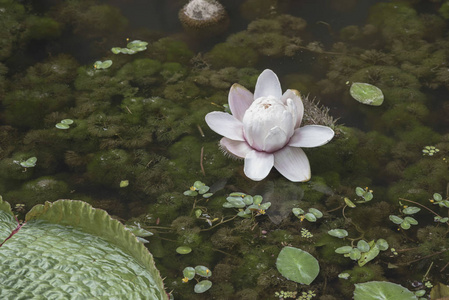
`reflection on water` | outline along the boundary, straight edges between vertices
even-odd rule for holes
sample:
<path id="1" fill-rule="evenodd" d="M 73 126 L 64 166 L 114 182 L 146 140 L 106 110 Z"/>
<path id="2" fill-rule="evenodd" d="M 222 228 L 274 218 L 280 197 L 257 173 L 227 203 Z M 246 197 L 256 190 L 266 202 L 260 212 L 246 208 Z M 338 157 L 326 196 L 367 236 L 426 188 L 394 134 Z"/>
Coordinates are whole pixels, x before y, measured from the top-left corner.
<path id="1" fill-rule="evenodd" d="M 447 24 L 449 14 L 445 5 L 434 1 L 281 1 L 271 0 L 221 1 L 230 16 L 229 29 L 218 36 L 203 38 L 186 34 L 178 20 L 178 11 L 188 1 L 44 1 L 37 3 L 6 0 L 1 3 L 0 91 L 0 193 L 23 219 L 23 206 L 27 211 L 36 204 L 61 198 L 82 199 L 129 223 L 137 222 L 154 233 L 148 247 L 154 255 L 167 287 L 178 299 L 270 299 L 282 291 L 302 293 L 312 290 L 322 299 L 351 299 L 355 284 L 374 280 L 396 282 L 415 292 L 414 281 L 426 283 L 426 295 L 447 277 L 447 224 L 438 220 L 448 216 L 444 200 L 447 196 L 449 147 L 447 90 L 449 86 Z M 262 182 L 249 181 L 243 174 L 241 161 L 225 156 L 218 147 L 219 136 L 207 127 L 203 117 L 213 110 L 224 110 L 230 86 L 236 82 L 252 90 L 260 71 L 269 67 L 279 75 L 282 86 L 299 90 L 305 97 L 306 117 L 321 115 L 315 123 L 324 124 L 329 120 L 320 105 L 326 105 L 336 122 L 334 140 L 323 147 L 305 150 L 312 168 L 312 180 L 307 183 L 290 183 L 274 171 Z M 321 269 L 318 278 L 309 286 L 299 285 L 282 277 L 275 267 L 277 254 L 286 244 L 303 249 L 318 259 Z M 239 210 L 223 207 L 228 194 L 235 191 L 262 196 L 264 203 L 272 202 L 266 212 L 253 208 L 249 218 L 238 216 Z M 350 97 L 347 82 L 367 82 L 382 89 L 386 101 L 379 107 L 364 106 Z M 361 266 L 357 257 L 335 253 L 335 249 L 344 246 L 356 248 L 360 239 L 368 243 L 385 238 L 390 248 L 377 254 L 373 260 Z M 204 294 L 194 294 L 192 284 L 181 283 L 183 268 L 202 264 L 212 270 L 212 288 Z M 188 197 L 183 194 L 197 179 L 211 186 L 212 198 Z M 133 39 L 148 42 L 147 50 L 132 54 L 112 54 L 111 47 L 125 47 Z M 315 222 L 292 215 L 292 208 L 318 209 L 325 215 Z M 390 215 L 414 218 L 409 227 L 391 221 Z M 346 229 L 349 237 L 340 239 L 326 234 L 330 229 Z M 65 119 L 74 120 L 69 129 L 58 129 L 54 126 Z M 113 61 L 107 69 L 94 69 L 94 61 Z M 37 157 L 36 167 L 25 168 L 19 163 Z M 175 251 L 181 245 L 194 249 L 190 254 L 180 255 Z M 404 213 L 404 206 L 419 207 L 421 211 L 411 214 Z M 431 156 L 422 151 L 427 146 L 440 150 Z M 375 198 L 367 202 L 363 196 L 371 189 Z M 339 273 L 349 273 L 349 279 L 338 279 Z M 442 195 L 440 200 L 434 198 L 434 192 Z M 127 179 L 129 186 L 119 187 Z"/>

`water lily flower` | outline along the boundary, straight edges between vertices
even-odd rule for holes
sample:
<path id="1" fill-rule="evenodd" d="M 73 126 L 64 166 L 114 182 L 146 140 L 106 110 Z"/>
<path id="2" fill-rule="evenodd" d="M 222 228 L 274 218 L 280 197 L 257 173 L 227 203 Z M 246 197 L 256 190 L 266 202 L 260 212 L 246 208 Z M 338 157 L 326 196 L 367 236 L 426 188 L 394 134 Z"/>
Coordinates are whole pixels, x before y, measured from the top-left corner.
<path id="1" fill-rule="evenodd" d="M 224 136 L 219 143 L 222 149 L 235 156 L 244 159 L 244 172 L 246 176 L 255 181 L 260 181 L 268 175 L 273 166 L 285 177 L 294 182 L 308 181 L 311 176 L 310 164 L 306 155 L 301 147 L 308 148 L 321 146 L 330 141 L 334 135 L 334 131 L 327 126 L 311 125 L 300 127 L 304 112 L 304 108 L 299 91 L 289 89 L 283 95 L 278 77 L 273 71 L 266 69 L 259 76 L 256 85 L 254 95 L 241 85 L 235 84 L 231 87 L 228 98 L 229 107 L 232 114 L 215 111 L 207 114 L 205 119 L 210 128 L 217 133 Z"/>

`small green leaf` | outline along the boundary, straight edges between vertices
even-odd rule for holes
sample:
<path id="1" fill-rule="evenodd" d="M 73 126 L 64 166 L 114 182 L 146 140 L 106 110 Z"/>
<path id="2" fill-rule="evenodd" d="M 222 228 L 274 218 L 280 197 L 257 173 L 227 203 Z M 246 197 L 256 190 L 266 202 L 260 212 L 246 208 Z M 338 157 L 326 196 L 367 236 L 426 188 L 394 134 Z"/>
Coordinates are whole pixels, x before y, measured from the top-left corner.
<path id="1" fill-rule="evenodd" d="M 341 254 L 346 254 L 351 252 L 353 248 L 350 246 L 344 246 L 337 248 L 335 251 L 336 253 Z"/>
<path id="2" fill-rule="evenodd" d="M 186 267 L 183 271 L 183 275 L 184 277 L 189 279 L 190 280 L 194 278 L 195 274 L 195 269 L 192 267 Z"/>
<path id="3" fill-rule="evenodd" d="M 224 202 L 222 206 L 225 208 L 234 208 L 234 205 L 233 204 L 229 202 Z"/>
<path id="4" fill-rule="evenodd" d="M 348 236 L 348 232 L 346 230 L 342 229 L 331 229 L 333 230 L 329 230 L 328 233 L 329 235 L 340 238 L 344 238 L 344 237 Z"/>
<path id="5" fill-rule="evenodd" d="M 131 49 L 138 48 L 143 48 L 147 46 L 149 44 L 146 42 L 138 40 L 136 40 L 129 42 L 127 45 L 127 47 Z"/>
<path id="6" fill-rule="evenodd" d="M 70 128 L 70 126 L 66 124 L 60 123 L 58 123 L 54 126 L 59 129 L 66 130 Z"/>
<path id="7" fill-rule="evenodd" d="M 117 54 L 121 53 L 121 48 L 119 47 L 114 47 L 110 50 L 115 54 Z"/>
<path id="8" fill-rule="evenodd" d="M 311 213 L 317 218 L 319 218 L 323 217 L 323 213 L 319 210 L 315 208 L 310 208 L 309 211 Z"/>
<path id="9" fill-rule="evenodd" d="M 384 239 L 378 239 L 376 242 L 377 247 L 378 245 L 379 250 L 383 251 L 387 250 L 389 246 L 388 242 Z"/>
<path id="10" fill-rule="evenodd" d="M 314 214 L 310 213 L 306 213 L 304 216 L 306 220 L 307 219 L 310 222 L 316 222 L 317 218 Z"/>
<path id="11" fill-rule="evenodd" d="M 243 202 L 247 205 L 252 205 L 253 203 L 253 197 L 251 195 L 247 195 L 243 198 Z"/>
<path id="12" fill-rule="evenodd" d="M 346 204 L 347 205 L 351 208 L 355 208 L 356 206 L 349 198 L 345 197 L 344 200 Z"/>
<path id="13" fill-rule="evenodd" d="M 363 104 L 374 106 L 380 106 L 384 100 L 384 96 L 381 90 L 377 87 L 373 85 L 366 83 L 362 83 L 356 82 L 351 85 L 350 89 L 350 93 L 353 98 L 359 102 Z"/>
<path id="14" fill-rule="evenodd" d="M 190 253 L 193 250 L 190 247 L 186 246 L 179 246 L 178 248 L 177 246 L 176 252 L 179 254 L 184 254 L 182 255 Z"/>
<path id="15" fill-rule="evenodd" d="M 293 208 L 292 211 L 294 215 L 298 217 L 299 216 L 303 214 L 304 214 L 304 210 L 300 208 Z"/>
<path id="16" fill-rule="evenodd" d="M 402 210 L 403 213 L 406 214 L 410 214 L 408 215 L 414 214 L 420 211 L 421 209 L 419 207 L 409 206 L 411 207 L 407 207 Z"/>
<path id="17" fill-rule="evenodd" d="M 209 189 L 209 186 L 203 186 L 199 188 L 198 189 L 199 194 L 204 194 L 209 191 L 210 187 Z"/>
<path id="18" fill-rule="evenodd" d="M 212 193 L 205 193 L 204 195 L 203 193 L 203 198 L 208 198 L 212 196 L 214 194 Z"/>
<path id="19" fill-rule="evenodd" d="M 124 180 L 120 181 L 120 185 L 119 183 L 120 188 L 123 188 L 128 186 L 129 184 L 129 180 Z"/>
<path id="20" fill-rule="evenodd" d="M 358 196 L 362 197 L 364 195 L 365 191 L 363 188 L 359 187 L 358 186 L 355 190 L 357 195 Z"/>
<path id="21" fill-rule="evenodd" d="M 232 207 L 239 208 L 244 208 L 246 206 L 242 198 L 231 197 L 227 197 L 227 199 L 226 200 L 234 206 Z"/>
<path id="22" fill-rule="evenodd" d="M 70 125 L 74 123 L 75 122 L 71 119 L 64 119 L 59 122 L 63 124 Z"/>
<path id="23" fill-rule="evenodd" d="M 369 245 L 366 241 L 362 240 L 359 240 L 357 244 L 357 248 L 362 252 L 368 252 L 370 250 L 370 246 Z"/>
<path id="24" fill-rule="evenodd" d="M 203 293 L 210 289 L 212 285 L 212 282 L 208 280 L 205 280 L 201 281 L 195 285 L 194 290 L 195 293 Z"/>
<path id="25" fill-rule="evenodd" d="M 418 221 L 415 219 L 411 217 L 408 216 L 404 218 L 404 222 L 405 221 L 412 225 L 418 225 Z"/>
<path id="26" fill-rule="evenodd" d="M 395 215 L 390 215 L 389 218 L 393 223 L 397 224 L 401 224 L 403 221 L 403 219 Z"/>
<path id="27" fill-rule="evenodd" d="M 187 196 L 197 196 L 198 194 L 196 191 L 188 190 L 183 193 L 183 194 Z"/>
<path id="28" fill-rule="evenodd" d="M 28 168 L 35 167 L 37 160 L 37 158 L 35 157 L 31 157 L 29 158 L 25 161 L 21 162 L 20 165 L 25 168 Z"/>
<path id="29" fill-rule="evenodd" d="M 257 205 L 260 204 L 261 204 L 262 200 L 263 202 L 263 197 L 259 195 L 255 195 L 254 197 L 253 195 L 253 203 Z"/>
<path id="30" fill-rule="evenodd" d="M 209 268 L 208 268 L 204 266 L 198 265 L 200 266 L 196 266 L 195 269 L 196 274 L 197 274 L 203 277 L 209 277 L 213 274 L 212 273 Z"/>
<path id="31" fill-rule="evenodd" d="M 403 228 L 405 230 L 409 229 L 411 227 L 410 223 L 405 220 L 400 224 L 401 228 Z"/>
<path id="32" fill-rule="evenodd" d="M 437 201 L 441 201 L 442 199 L 442 198 L 441 194 L 437 193 L 434 193 L 433 196 L 434 200 Z"/>
<path id="33" fill-rule="evenodd" d="M 107 60 L 105 61 L 96 61 L 94 64 L 95 69 L 105 69 L 109 68 L 112 64 L 113 63 L 112 60 Z"/>
<path id="34" fill-rule="evenodd" d="M 267 202 L 262 204 L 259 206 L 259 209 L 267 210 L 270 206 L 271 208 L 271 202 Z"/>
<path id="35" fill-rule="evenodd" d="M 362 254 L 361 255 L 361 251 L 357 248 L 353 248 L 349 254 L 349 257 L 353 260 L 358 260 L 360 259 Z"/>
<path id="36" fill-rule="evenodd" d="M 202 212 L 202 210 L 201 209 L 197 209 L 196 208 L 195 213 L 196 218 L 199 218 L 201 216 Z"/>
<path id="37" fill-rule="evenodd" d="M 338 278 L 343 279 L 347 279 L 351 276 L 350 275 L 349 273 L 340 273 L 339 275 L 338 273 Z"/>

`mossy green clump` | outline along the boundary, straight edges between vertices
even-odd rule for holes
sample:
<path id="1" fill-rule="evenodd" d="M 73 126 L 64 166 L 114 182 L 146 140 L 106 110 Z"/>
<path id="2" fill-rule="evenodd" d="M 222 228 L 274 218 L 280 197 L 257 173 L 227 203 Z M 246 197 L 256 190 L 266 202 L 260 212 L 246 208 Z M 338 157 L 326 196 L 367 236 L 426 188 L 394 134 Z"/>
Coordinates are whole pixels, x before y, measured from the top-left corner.
<path id="1" fill-rule="evenodd" d="M 46 201 L 51 200 L 55 201 L 56 200 L 64 198 L 68 198 L 70 194 L 68 184 L 51 176 L 44 176 L 36 179 L 25 183 L 19 190 L 13 190 L 6 193 L 5 196 L 9 202 L 16 204 L 24 204 L 28 209 L 32 207 L 37 204 L 42 204 Z"/>
<path id="2" fill-rule="evenodd" d="M 181 64 L 188 64 L 192 58 L 193 58 L 194 54 L 184 42 L 173 39 L 168 37 L 166 38 L 162 38 L 157 41 L 150 46 L 148 50 L 151 54 L 151 56 L 162 62 L 177 62 Z"/>
<path id="3" fill-rule="evenodd" d="M 19 33 L 23 30 L 23 21 L 26 17 L 25 12 L 25 7 L 21 4 L 14 0 L 5 0 L 0 3 L 0 7 L 2 10 L 2 21 L 0 24 L 0 61 L 2 61 L 11 55 L 17 46 L 21 44 L 21 38 L 24 36 Z"/>
<path id="4" fill-rule="evenodd" d="M 130 178 L 126 171 L 130 163 L 130 155 L 126 151 L 119 149 L 113 149 L 99 152 L 95 154 L 87 166 L 87 174 L 86 174 L 91 181 L 96 184 L 108 186 L 112 188 L 119 188 L 119 182 L 126 178 Z"/>
<path id="5" fill-rule="evenodd" d="M 162 65 L 159 61 L 147 58 L 142 59 L 136 59 L 131 62 L 126 64 L 117 72 L 117 76 L 124 80 L 128 80 L 132 82 L 134 87 L 135 86 L 141 87 L 153 84 L 157 82 L 157 78 L 155 75 L 162 69 Z"/>
<path id="6" fill-rule="evenodd" d="M 115 36 L 120 33 L 123 32 L 128 25 L 128 20 L 123 16 L 118 8 L 107 4 L 93 5 L 87 1 L 70 1 L 68 2 L 64 2 L 57 11 L 55 9 L 54 19 L 63 24 L 69 25 L 72 29 L 74 34 L 90 39 L 97 38 L 104 38 L 110 36 Z"/>
<path id="7" fill-rule="evenodd" d="M 206 54 L 205 59 L 210 63 L 213 68 L 222 68 L 231 66 L 239 68 L 246 67 L 251 67 L 255 66 L 258 60 L 258 55 L 256 51 L 248 47 L 244 47 L 230 44 L 226 43 L 219 43 L 214 46 L 213 49 Z"/>
<path id="8" fill-rule="evenodd" d="M 34 39 L 38 40 L 49 39 L 54 39 L 59 37 L 62 32 L 62 28 L 60 23 L 53 19 L 48 17 L 29 16 L 25 21 L 26 30 L 24 34 L 25 34 L 28 39 Z"/>
<path id="9" fill-rule="evenodd" d="M 408 4 L 405 2 L 396 1 L 392 3 L 378 3 L 370 8 L 369 23 L 378 27 L 384 38 L 388 41 L 412 39 L 417 40 L 424 38 L 425 28 L 423 23 L 418 16 L 417 12 Z"/>

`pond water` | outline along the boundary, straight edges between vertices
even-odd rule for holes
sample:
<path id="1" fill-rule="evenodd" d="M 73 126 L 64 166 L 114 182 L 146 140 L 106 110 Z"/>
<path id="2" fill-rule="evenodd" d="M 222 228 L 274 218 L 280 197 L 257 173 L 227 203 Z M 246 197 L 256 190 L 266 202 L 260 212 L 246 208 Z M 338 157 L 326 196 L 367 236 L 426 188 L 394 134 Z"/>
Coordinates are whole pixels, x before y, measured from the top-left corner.
<path id="1" fill-rule="evenodd" d="M 439 284 L 447 284 L 449 269 L 448 209 L 449 177 L 448 165 L 449 155 L 449 41 L 448 37 L 449 1 L 366 1 L 222 0 L 227 16 L 219 25 L 183 27 L 177 15 L 187 1 L 135 0 L 92 1 L 21 1 L 5 0 L 0 2 L 0 193 L 11 205 L 20 218 L 36 204 L 63 199 L 79 199 L 103 209 L 126 224 L 137 224 L 153 233 L 147 245 L 163 278 L 167 290 L 177 299 L 351 299 L 356 284 L 373 281 L 386 281 L 399 284 L 413 292 L 424 289 L 423 299 L 449 297 Z M 296 89 L 301 93 L 305 107 L 304 124 L 331 126 L 336 136 L 324 146 L 304 150 L 310 162 L 312 176 L 309 182 L 291 182 L 274 169 L 261 181 L 252 181 L 243 173 L 243 162 L 223 153 L 217 144 L 222 137 L 207 127 L 204 117 L 208 112 L 225 110 L 231 85 L 237 82 L 253 93 L 258 76 L 265 69 L 272 69 L 278 76 L 283 90 Z M 317 259 L 321 270 L 309 285 L 294 282 L 281 275 L 276 266 L 278 255 L 285 246 L 301 249 Z M 369 83 L 381 89 L 385 99 L 381 106 L 364 105 L 352 98 L 349 91 L 353 82 Z M 194 285 L 201 276 L 184 283 L 183 269 L 200 265 L 211 269 L 212 288 L 203 293 L 194 293 Z M 263 196 L 264 209 L 247 210 L 245 217 L 225 199 L 234 192 Z M 345 229 L 349 236 L 340 239 L 327 233 L 333 229 Z M 196 180 L 211 188 L 195 195 L 201 185 Z M 193 250 L 187 254 L 178 254 L 180 246 Z M 71 124 L 55 127 L 68 118 Z M 214 193 L 205 198 L 200 194 Z"/>

